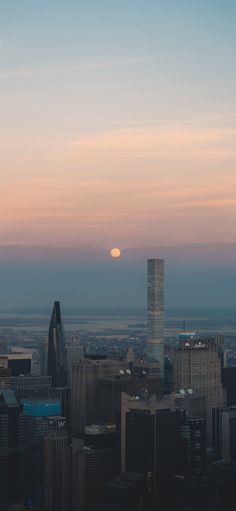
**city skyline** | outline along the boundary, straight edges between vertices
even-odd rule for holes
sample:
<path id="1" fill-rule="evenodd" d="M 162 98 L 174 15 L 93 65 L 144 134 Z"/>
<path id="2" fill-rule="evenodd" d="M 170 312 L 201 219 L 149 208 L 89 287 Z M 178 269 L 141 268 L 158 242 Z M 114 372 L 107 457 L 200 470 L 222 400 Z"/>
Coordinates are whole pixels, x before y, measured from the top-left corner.
<path id="1" fill-rule="evenodd" d="M 236 474 L 236 327 L 235 304 L 236 274 L 236 108 L 236 29 L 236 0 L 67 0 L 13 0 L 2 3 L 0 21 L 0 354 L 0 511 L 210 511 L 233 511 Z"/>

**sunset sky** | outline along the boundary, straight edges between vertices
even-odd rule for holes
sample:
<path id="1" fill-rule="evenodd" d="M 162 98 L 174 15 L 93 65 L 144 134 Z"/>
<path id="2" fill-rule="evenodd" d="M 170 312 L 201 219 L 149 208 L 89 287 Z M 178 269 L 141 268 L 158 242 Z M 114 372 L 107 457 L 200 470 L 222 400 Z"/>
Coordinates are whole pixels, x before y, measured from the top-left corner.
<path id="1" fill-rule="evenodd" d="M 236 0 L 72 0 L 11 0 L 0 5 L 0 244 L 0 277 L 3 284 L 0 302 L 1 307 L 46 303 L 58 297 L 67 304 L 90 305 L 124 305 L 145 306 L 145 261 L 147 257 L 166 257 L 167 298 L 169 306 L 234 306 L 236 279 L 236 40 Z M 115 246 L 122 248 L 122 258 L 115 261 L 110 258 L 110 249 Z M 201 299 L 201 286 L 206 285 L 205 297 Z"/>

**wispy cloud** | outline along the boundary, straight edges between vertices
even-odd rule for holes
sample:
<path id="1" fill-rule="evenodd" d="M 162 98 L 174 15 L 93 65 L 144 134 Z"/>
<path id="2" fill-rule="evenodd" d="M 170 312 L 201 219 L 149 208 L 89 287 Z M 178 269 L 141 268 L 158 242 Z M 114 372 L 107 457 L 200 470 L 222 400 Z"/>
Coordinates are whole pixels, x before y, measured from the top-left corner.
<path id="1" fill-rule="evenodd" d="M 164 58 L 161 56 L 159 57 L 134 57 L 130 58 L 108 59 L 104 59 L 99 61 L 89 62 L 80 62 L 62 65 L 57 66 L 53 65 L 49 67 L 41 68 L 8 69 L 0 71 L 0 78 L 12 78 L 32 76 L 44 76 L 58 74 L 88 71 L 93 71 L 114 68 L 127 65 L 132 65 L 139 64 L 152 61 L 159 58 Z M 1 48 L 1 42 L 0 45 Z"/>
<path id="2" fill-rule="evenodd" d="M 227 161 L 236 159 L 235 141 L 236 135 L 236 128 L 227 128 L 179 126 L 166 126 L 164 127 L 150 127 L 142 128 L 113 130 L 103 133 L 82 137 L 77 140 L 71 141 L 67 144 L 71 149 L 71 156 L 80 160 L 91 158 L 95 160 L 108 159 L 120 160 L 139 159 L 162 161 L 208 160 Z"/>

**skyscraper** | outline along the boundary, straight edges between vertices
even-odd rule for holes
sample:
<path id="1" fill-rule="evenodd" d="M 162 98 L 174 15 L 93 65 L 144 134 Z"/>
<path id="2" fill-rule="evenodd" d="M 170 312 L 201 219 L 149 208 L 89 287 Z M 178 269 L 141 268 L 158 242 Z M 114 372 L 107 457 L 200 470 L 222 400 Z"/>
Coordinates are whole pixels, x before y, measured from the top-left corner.
<path id="1" fill-rule="evenodd" d="M 72 342 L 66 346 L 67 361 L 68 377 L 69 382 L 71 382 L 72 372 L 72 367 L 73 363 L 83 358 L 83 347 L 80 343 L 80 340 L 78 336 L 76 336 L 72 338 Z"/>
<path id="2" fill-rule="evenodd" d="M 67 384 L 67 363 L 65 341 L 64 331 L 62 322 L 60 306 L 60 302 L 56 301 L 53 308 L 52 315 L 49 327 L 48 355 L 48 375 L 52 377 L 52 387 L 65 387 Z"/>
<path id="3" fill-rule="evenodd" d="M 205 415 L 207 422 L 207 439 L 209 447 L 212 441 L 212 407 L 224 406 L 224 395 L 221 380 L 221 357 L 217 343 L 214 338 L 200 338 L 194 337 L 194 339 L 190 339 L 185 342 L 181 343 L 175 351 L 174 362 L 174 391 L 179 392 L 181 388 L 185 391 L 191 390 L 196 397 L 201 396 L 206 398 L 206 406 Z"/>
<path id="4" fill-rule="evenodd" d="M 153 396 L 147 399 L 141 399 L 137 396 L 133 397 L 122 393 L 121 416 L 121 472 L 133 472 L 145 474 L 147 484 L 149 487 L 151 500 L 148 507 L 149 510 L 156 509 L 158 503 L 158 509 L 169 509 L 168 506 L 162 507 L 160 503 L 164 494 L 165 500 L 168 495 L 166 489 L 172 476 L 179 473 L 180 467 L 182 441 L 181 438 L 181 413 L 175 409 L 174 395 L 170 395 L 157 402 Z"/>
<path id="5" fill-rule="evenodd" d="M 0 393 L 0 507 L 1 511 L 6 511 L 10 509 L 9 505 L 19 501 L 24 494 L 25 490 L 25 486 L 27 479 L 27 451 L 25 425 L 25 419 L 21 413 L 21 407 L 16 398 L 15 393 L 11 390 L 1 390 Z"/>
<path id="6" fill-rule="evenodd" d="M 86 359 L 86 358 L 74 363 L 72 367 L 71 400 L 72 432 L 75 438 L 79 432 L 83 432 L 86 425 L 90 425 L 99 422 L 100 418 L 99 414 L 101 410 L 98 404 L 98 399 L 99 381 L 107 377 L 112 377 L 119 374 L 119 370 L 125 371 L 128 367 L 128 363 L 115 360 L 103 359 Z"/>
<path id="7" fill-rule="evenodd" d="M 147 336 L 147 358 L 151 361 L 158 361 L 160 364 L 160 372 L 162 379 L 164 376 L 164 259 L 148 259 L 147 264 L 147 325 L 148 329 Z"/>

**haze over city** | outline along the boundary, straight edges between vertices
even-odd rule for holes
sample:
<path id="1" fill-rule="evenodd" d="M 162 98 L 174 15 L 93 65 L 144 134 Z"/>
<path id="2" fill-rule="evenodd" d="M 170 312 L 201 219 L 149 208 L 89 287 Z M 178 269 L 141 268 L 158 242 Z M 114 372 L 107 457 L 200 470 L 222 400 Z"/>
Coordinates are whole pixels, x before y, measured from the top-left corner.
<path id="1" fill-rule="evenodd" d="M 236 127 L 235 104 L 235 4 L 233 0 L 219 1 L 201 0 L 197 2 L 168 0 L 164 2 L 135 0 L 115 2 L 105 0 L 84 2 L 70 1 L 31 2 L 14 0 L 1 5 L 0 59 L 1 157 L 0 245 L 1 277 L 4 293 L 0 300 L 0 306 L 49 305 L 57 294 L 67 305 L 144 306 L 145 262 L 147 257 L 165 257 L 169 278 L 167 282 L 167 306 L 232 306 L 234 302 L 236 241 L 235 229 L 236 211 L 235 139 Z M 122 257 L 115 261 L 110 258 L 110 249 L 115 246 L 121 247 Z M 205 285 L 204 299 L 201 292 L 203 281 Z"/>

